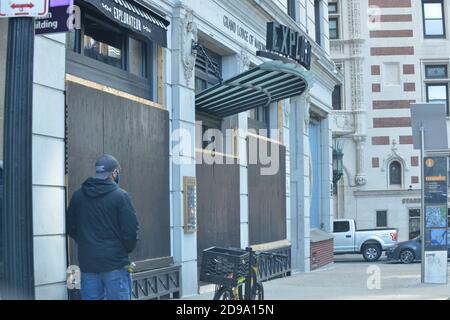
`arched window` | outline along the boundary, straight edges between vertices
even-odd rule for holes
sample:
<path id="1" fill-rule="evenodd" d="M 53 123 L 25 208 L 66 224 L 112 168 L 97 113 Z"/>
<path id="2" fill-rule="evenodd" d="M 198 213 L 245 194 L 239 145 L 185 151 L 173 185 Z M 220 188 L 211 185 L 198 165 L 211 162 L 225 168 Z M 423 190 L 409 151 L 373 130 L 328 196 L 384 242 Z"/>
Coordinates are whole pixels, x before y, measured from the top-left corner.
<path id="1" fill-rule="evenodd" d="M 398 161 L 393 161 L 389 166 L 389 184 L 392 185 L 402 185 L 402 166 L 400 162 Z"/>

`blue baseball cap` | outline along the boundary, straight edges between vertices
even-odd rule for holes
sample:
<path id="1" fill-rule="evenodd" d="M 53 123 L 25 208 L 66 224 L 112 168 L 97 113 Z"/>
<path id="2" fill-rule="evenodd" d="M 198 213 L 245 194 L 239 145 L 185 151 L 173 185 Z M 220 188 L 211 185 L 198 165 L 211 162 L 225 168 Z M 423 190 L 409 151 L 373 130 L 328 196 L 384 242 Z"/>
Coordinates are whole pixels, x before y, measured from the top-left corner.
<path id="1" fill-rule="evenodd" d="M 101 179 L 106 179 L 111 176 L 111 175 L 114 171 L 118 169 L 120 170 L 120 165 L 118 161 L 114 156 L 104 154 L 106 155 L 103 155 L 97 160 L 95 165 L 96 169 L 96 176 L 94 177 Z"/>

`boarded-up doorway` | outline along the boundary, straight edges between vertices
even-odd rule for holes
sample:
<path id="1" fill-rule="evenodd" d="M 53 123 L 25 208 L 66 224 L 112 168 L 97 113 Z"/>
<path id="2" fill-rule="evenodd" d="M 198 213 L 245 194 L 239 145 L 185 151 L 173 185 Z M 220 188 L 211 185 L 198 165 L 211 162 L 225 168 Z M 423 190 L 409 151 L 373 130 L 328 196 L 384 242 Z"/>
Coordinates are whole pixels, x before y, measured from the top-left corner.
<path id="1" fill-rule="evenodd" d="M 94 175 L 94 165 L 96 158 L 105 153 L 114 155 L 121 162 L 123 178 L 120 186 L 128 191 L 134 202 L 140 224 L 139 239 L 137 248 L 131 257 L 133 261 L 141 261 L 156 258 L 170 256 L 170 238 L 169 133 L 169 119 L 167 111 L 151 107 L 114 95 L 68 81 L 67 88 L 67 135 L 67 168 L 68 200 L 73 194 L 88 177 Z M 69 247 L 70 263 L 76 264 L 76 251 L 71 241 Z"/>

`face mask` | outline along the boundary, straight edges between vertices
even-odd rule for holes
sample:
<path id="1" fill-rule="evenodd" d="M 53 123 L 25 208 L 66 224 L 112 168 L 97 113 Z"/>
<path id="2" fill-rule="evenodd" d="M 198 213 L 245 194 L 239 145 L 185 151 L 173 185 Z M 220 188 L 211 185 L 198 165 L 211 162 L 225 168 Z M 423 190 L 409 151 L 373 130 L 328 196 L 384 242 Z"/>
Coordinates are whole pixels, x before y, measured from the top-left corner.
<path id="1" fill-rule="evenodd" d="M 115 183 L 118 184 L 120 183 L 121 179 L 120 175 L 118 174 L 117 174 L 114 180 Z"/>

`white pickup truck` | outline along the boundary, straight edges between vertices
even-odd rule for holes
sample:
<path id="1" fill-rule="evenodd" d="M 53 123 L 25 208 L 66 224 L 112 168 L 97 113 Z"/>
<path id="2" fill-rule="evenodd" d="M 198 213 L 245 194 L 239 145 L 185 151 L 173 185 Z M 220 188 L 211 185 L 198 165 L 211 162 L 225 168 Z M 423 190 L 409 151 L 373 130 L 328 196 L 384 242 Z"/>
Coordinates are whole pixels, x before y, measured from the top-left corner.
<path id="1" fill-rule="evenodd" d="M 344 219 L 340 220 L 334 220 L 333 226 L 334 244 L 334 254 L 346 254 L 361 253 L 366 261 L 377 261 L 381 256 L 383 251 L 385 251 L 395 246 L 398 240 L 398 229 L 390 228 L 359 230 L 357 230 L 355 221 L 350 219 Z"/>

